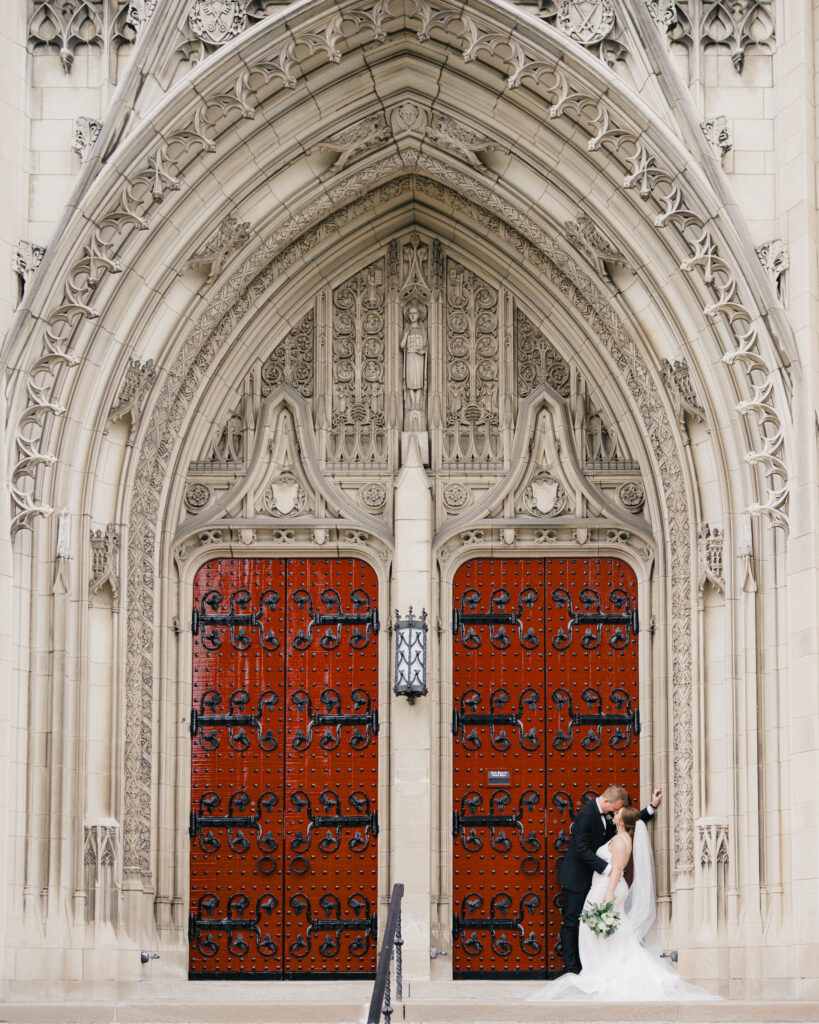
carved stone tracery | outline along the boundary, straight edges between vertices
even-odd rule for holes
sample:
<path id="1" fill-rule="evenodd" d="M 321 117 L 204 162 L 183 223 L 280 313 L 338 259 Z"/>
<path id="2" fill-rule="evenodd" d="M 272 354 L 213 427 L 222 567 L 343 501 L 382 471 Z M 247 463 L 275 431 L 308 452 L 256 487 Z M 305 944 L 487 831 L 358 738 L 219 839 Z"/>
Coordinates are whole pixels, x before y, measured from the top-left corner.
<path id="1" fill-rule="evenodd" d="M 452 258 L 448 258 L 446 265 L 446 406 L 444 441 L 444 463 L 454 467 L 468 468 L 492 466 L 504 462 L 500 436 L 499 391 L 498 295 L 496 290 Z"/>
<path id="2" fill-rule="evenodd" d="M 264 398 L 279 386 L 285 384 L 306 398 L 312 397 L 314 393 L 315 329 L 315 312 L 312 308 L 276 347 L 261 367 L 261 393 Z"/>
<path id="3" fill-rule="evenodd" d="M 387 459 L 384 362 L 385 358 L 385 261 L 381 258 L 351 277 L 333 292 L 332 405 L 332 428 L 328 442 L 328 461 L 339 467 L 354 468 L 382 467 Z"/>
<path id="4" fill-rule="evenodd" d="M 520 398 L 525 398 L 541 385 L 547 385 L 564 398 L 568 398 L 571 391 L 571 373 L 569 365 L 520 309 L 515 310 L 515 338 L 517 369 L 517 393 Z"/>
<path id="5" fill-rule="evenodd" d="M 776 41 L 774 0 L 677 0 L 673 18 L 665 22 L 672 42 L 692 53 L 728 49 L 736 72 L 742 72 L 748 52 L 767 54 L 773 53 Z"/>

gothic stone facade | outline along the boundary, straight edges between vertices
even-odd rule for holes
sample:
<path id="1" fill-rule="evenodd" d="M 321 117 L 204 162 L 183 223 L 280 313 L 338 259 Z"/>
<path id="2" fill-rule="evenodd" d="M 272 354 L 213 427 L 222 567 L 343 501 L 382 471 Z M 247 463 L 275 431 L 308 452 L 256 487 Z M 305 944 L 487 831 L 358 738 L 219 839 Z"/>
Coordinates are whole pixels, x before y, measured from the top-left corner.
<path id="1" fill-rule="evenodd" d="M 659 781 L 668 794 L 654 832 L 662 929 L 685 974 L 730 995 L 819 997 L 817 780 L 819 776 L 817 426 L 815 119 L 814 26 L 806 7 L 779 0 L 664 0 L 454 4 L 446 0 L 316 0 L 292 12 L 276 0 L 8 0 L 1 28 L 4 130 L 1 297 L 5 372 L 0 425 L 6 498 L 0 505 L 2 867 L 0 944 L 4 993 L 23 994 L 35 978 L 87 987 L 146 976 L 137 951 L 158 949 L 165 974 L 187 973 L 192 580 L 212 557 L 361 557 L 377 573 L 384 622 L 398 609 L 427 608 L 431 625 L 448 622 L 454 574 L 468 557 L 620 557 L 635 571 L 640 598 L 641 798 Z M 414 978 L 430 975 L 429 949 L 451 947 L 451 758 L 452 646 L 446 628 L 431 629 L 427 696 L 411 706 L 393 696 L 389 638 L 381 645 L 379 790 L 392 812 L 378 836 L 379 898 L 398 880 L 406 884 L 405 966 Z"/>

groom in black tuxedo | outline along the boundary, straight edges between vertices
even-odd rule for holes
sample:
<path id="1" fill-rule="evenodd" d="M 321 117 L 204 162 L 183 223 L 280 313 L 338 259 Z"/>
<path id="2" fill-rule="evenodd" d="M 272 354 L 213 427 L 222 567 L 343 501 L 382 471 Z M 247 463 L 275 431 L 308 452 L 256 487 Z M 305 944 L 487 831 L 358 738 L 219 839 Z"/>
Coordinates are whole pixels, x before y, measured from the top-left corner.
<path id="1" fill-rule="evenodd" d="M 605 875 L 610 869 L 610 863 L 597 856 L 596 851 L 602 844 L 614 837 L 617 830 L 609 817 L 622 807 L 630 804 L 629 795 L 623 787 L 611 785 L 596 799 L 587 802 L 578 813 L 573 823 L 570 842 L 558 873 L 558 880 L 563 890 L 563 922 L 561 930 L 562 953 L 565 964 L 565 972 L 579 973 L 581 969 L 578 946 L 579 918 L 595 871 Z M 662 787 L 657 787 L 652 794 L 651 803 L 641 811 L 641 819 L 647 823 L 654 815 L 662 799 Z"/>

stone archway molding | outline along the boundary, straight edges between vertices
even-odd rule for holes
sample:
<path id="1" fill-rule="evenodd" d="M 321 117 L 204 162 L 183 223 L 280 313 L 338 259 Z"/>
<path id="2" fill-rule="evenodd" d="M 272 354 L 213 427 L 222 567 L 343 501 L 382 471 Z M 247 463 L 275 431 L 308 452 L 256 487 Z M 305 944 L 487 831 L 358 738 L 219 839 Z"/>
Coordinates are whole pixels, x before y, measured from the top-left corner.
<path id="1" fill-rule="evenodd" d="M 68 265 L 58 282 L 56 269 L 38 280 L 26 309 L 43 325 L 38 355 L 27 367 L 26 399 L 16 424 L 11 482 L 13 535 L 54 510 L 38 493 L 44 490 L 43 473 L 57 458 L 46 445 L 49 423 L 66 411 L 59 398 L 64 373 L 79 363 L 76 341 L 80 325 L 101 315 L 92 302 L 106 276 L 123 272 L 121 257 L 132 232 L 148 230 L 162 200 L 181 187 L 181 175 L 191 160 L 216 150 L 219 137 L 241 119 L 255 117 L 259 88 L 294 88 L 303 68 L 303 54 L 339 63 L 345 44 L 385 43 L 390 34 L 412 26 L 421 42 L 434 39 L 457 48 L 467 64 L 480 59 L 506 72 L 509 88 L 529 87 L 548 104 L 549 118 L 570 117 L 587 138 L 589 152 L 607 152 L 625 171 L 621 187 L 638 191 L 655 228 L 674 227 L 689 253 L 680 263 L 681 270 L 697 275 L 712 299 L 704 308 L 705 316 L 726 326 L 736 346 L 723 355 L 724 363 L 743 368 L 749 397 L 736 406 L 742 415 L 754 414 L 759 424 L 759 443 L 745 458 L 759 467 L 767 483 L 763 498 L 749 509 L 786 529 L 789 496 L 785 446 L 790 403 L 776 345 L 753 301 L 752 275 L 741 251 L 732 261 L 731 231 L 723 226 L 718 203 L 708 186 L 687 169 L 684 152 L 647 108 L 593 58 L 572 48 L 549 26 L 496 0 L 481 0 L 466 13 L 461 5 L 440 0 L 436 3 L 383 0 L 362 4 L 347 0 L 335 5 L 328 0 L 264 21 L 193 71 L 194 87 L 176 90 L 161 106 L 156 118 L 127 139 L 117 164 L 130 170 L 115 188 L 105 174 L 87 197 L 90 204 L 98 193 L 108 194 L 94 217 L 79 213 L 65 230 L 59 249 L 44 268 Z M 9 344 L 31 324 L 22 313 Z M 58 296 L 52 303 L 38 304 L 50 289 Z M 160 141 L 152 140 L 164 118 Z M 234 72 L 237 60 L 243 65 L 238 78 Z"/>
<path id="2" fill-rule="evenodd" d="M 295 217 L 302 234 L 288 233 L 289 244 L 270 240 L 263 253 L 258 249 L 222 289 L 181 344 L 150 409 L 147 425 L 141 435 L 128 519 L 127 575 L 128 579 L 125 768 L 123 856 L 124 873 L 134 889 L 150 883 L 151 783 L 155 614 L 154 577 L 163 488 L 188 409 L 214 360 L 252 307 L 248 297 L 266 294 L 285 271 L 304 261 L 323 240 L 384 200 L 409 195 L 413 183 L 420 193 L 447 194 L 461 217 L 473 220 L 485 233 L 494 233 L 523 260 L 551 281 L 556 291 L 575 311 L 607 352 L 644 423 L 661 486 L 665 512 L 670 585 L 672 715 L 673 719 L 675 868 L 679 873 L 693 870 L 692 621 L 693 616 L 691 522 L 682 460 L 671 417 L 660 396 L 659 374 L 654 374 L 612 307 L 574 259 L 533 222 L 486 185 L 432 157 L 408 175 L 396 156 L 367 167 L 354 188 L 350 180 L 340 187 L 345 195 L 360 194 L 340 208 L 333 193 Z"/>

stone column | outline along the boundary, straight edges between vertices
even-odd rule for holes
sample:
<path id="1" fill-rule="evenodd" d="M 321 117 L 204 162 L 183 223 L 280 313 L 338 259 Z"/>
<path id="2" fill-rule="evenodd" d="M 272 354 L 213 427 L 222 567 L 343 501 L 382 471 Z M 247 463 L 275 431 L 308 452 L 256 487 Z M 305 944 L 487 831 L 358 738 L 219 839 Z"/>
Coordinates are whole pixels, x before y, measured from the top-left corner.
<path id="1" fill-rule="evenodd" d="M 418 979 L 429 977 L 430 917 L 432 890 L 431 858 L 433 805 L 431 780 L 432 708 L 430 699 L 422 696 L 411 706 L 406 698 L 392 696 L 390 739 L 390 887 L 399 882 L 405 885 L 402 917 L 404 968 L 405 976 Z M 424 459 L 417 434 L 405 434 L 402 438 L 404 465 L 395 482 L 395 553 L 392 606 L 405 616 L 411 605 L 416 613 L 431 607 L 431 562 L 432 510 L 429 480 L 423 466 Z"/>

